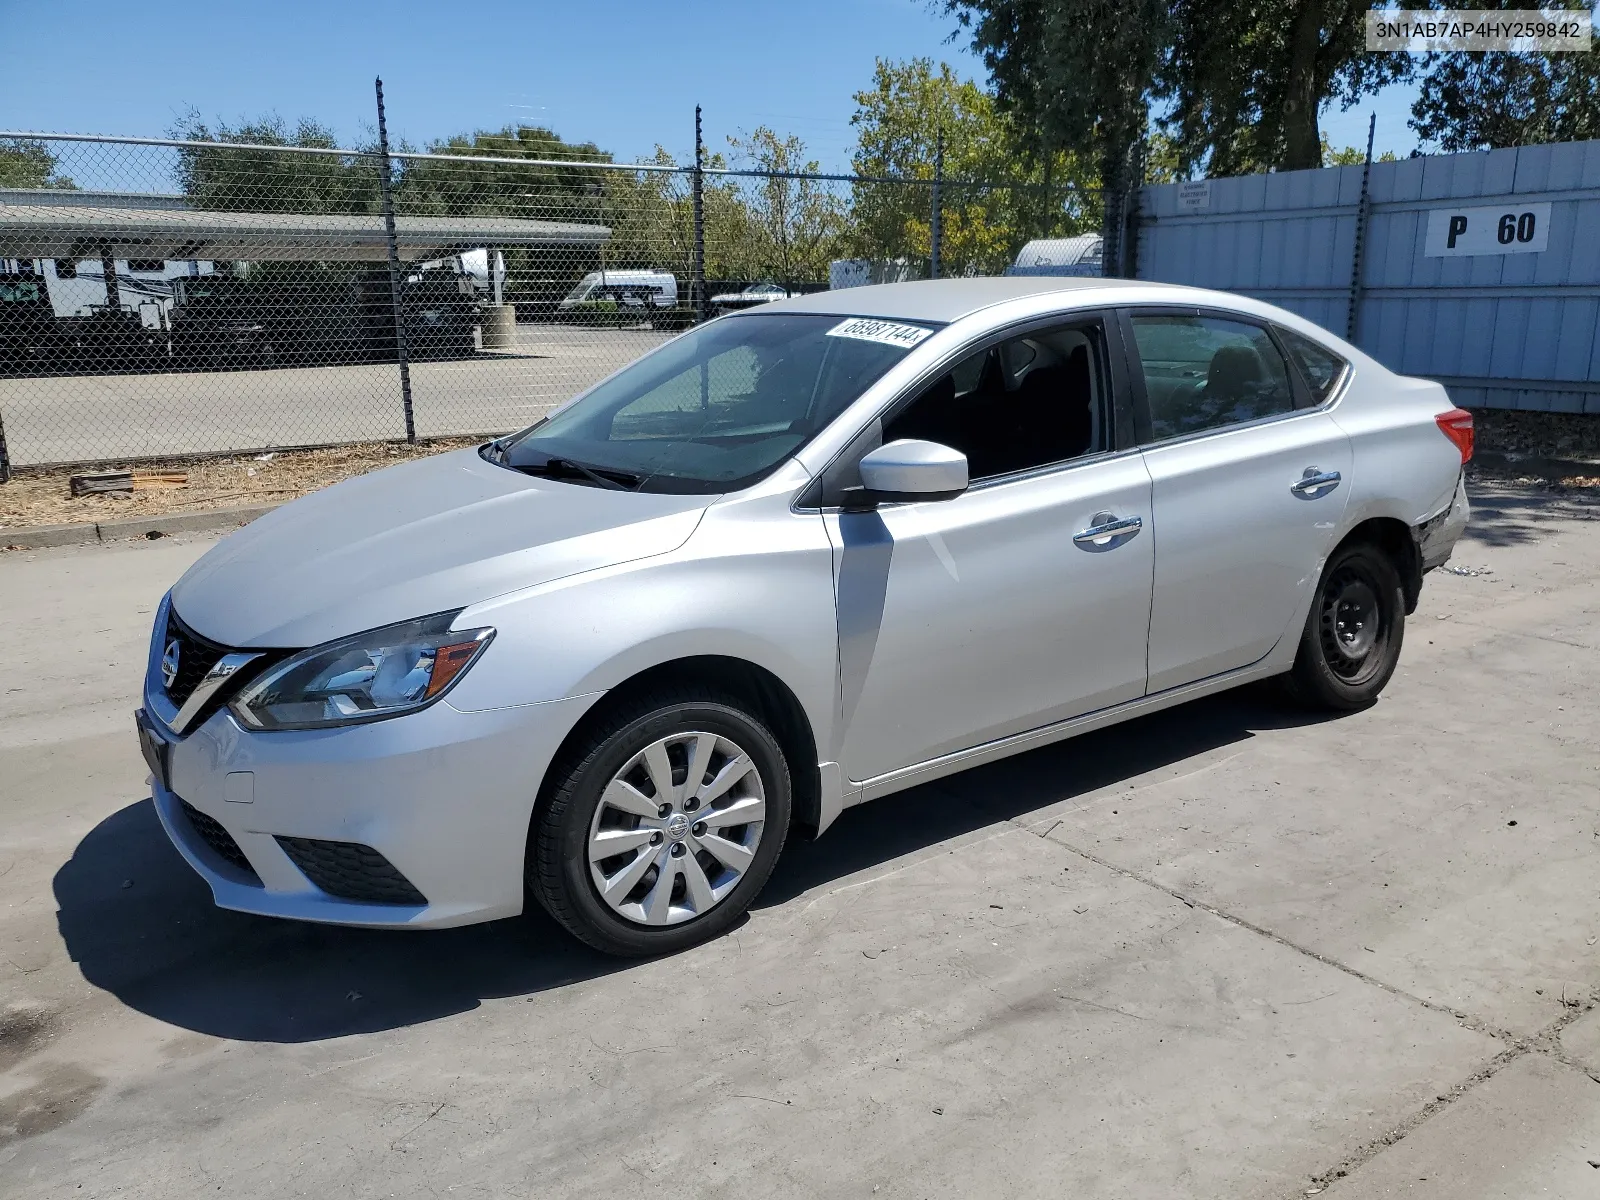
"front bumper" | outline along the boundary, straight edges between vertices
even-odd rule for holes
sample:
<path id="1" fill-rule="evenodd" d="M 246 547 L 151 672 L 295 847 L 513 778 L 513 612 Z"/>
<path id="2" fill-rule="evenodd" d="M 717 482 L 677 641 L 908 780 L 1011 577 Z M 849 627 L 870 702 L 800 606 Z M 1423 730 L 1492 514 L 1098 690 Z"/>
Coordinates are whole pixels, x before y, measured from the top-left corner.
<path id="1" fill-rule="evenodd" d="M 330 730 L 262 733 L 245 730 L 224 708 L 183 739 L 173 736 L 160 720 L 141 715 L 141 741 L 152 770 L 152 795 L 164 829 L 184 858 L 207 882 L 219 907 L 257 914 L 356 926 L 440 928 L 516 915 L 523 908 L 525 847 L 534 801 L 546 768 L 565 736 L 597 697 L 583 696 L 547 703 L 468 713 L 441 702 L 419 712 L 385 721 Z M 319 888 L 287 852 L 281 838 L 370 847 L 419 892 L 425 903 L 368 903 L 342 898 Z M 232 861 L 215 847 L 230 840 L 249 866 Z M 227 836 L 204 835 L 205 819 L 215 822 Z"/>

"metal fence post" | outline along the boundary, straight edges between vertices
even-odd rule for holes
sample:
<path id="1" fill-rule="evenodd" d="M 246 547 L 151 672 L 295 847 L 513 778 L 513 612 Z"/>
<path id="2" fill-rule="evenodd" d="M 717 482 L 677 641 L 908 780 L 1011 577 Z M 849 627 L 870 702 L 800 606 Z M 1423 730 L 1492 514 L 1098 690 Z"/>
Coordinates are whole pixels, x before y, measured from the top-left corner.
<path id="1" fill-rule="evenodd" d="M 930 237 L 931 246 L 930 261 L 930 278 L 937 279 L 941 277 L 942 232 L 943 136 L 941 128 L 936 135 L 936 145 L 931 202 L 931 214 Z"/>
<path id="2" fill-rule="evenodd" d="M 121 309 L 119 282 L 115 258 L 110 245 L 102 245 L 101 250 L 101 263 L 106 292 L 105 308 L 108 313 L 118 313 Z"/>
<path id="3" fill-rule="evenodd" d="M 378 77 L 375 82 L 379 139 L 381 197 L 386 233 L 388 269 L 396 346 L 401 384 L 406 438 L 408 443 L 416 443 L 416 435 L 408 353 L 408 341 L 405 325 L 395 216 L 392 192 L 391 163 L 387 133 L 382 80 Z"/>
<path id="4" fill-rule="evenodd" d="M 1129 178 L 1124 191 L 1123 225 L 1121 234 L 1122 278 L 1138 279 L 1138 236 L 1142 188 L 1145 178 L 1145 142 L 1141 137 L 1132 148 Z"/>
<path id="5" fill-rule="evenodd" d="M 1122 220 L 1122 190 L 1120 181 L 1114 178 L 1102 180 L 1102 207 L 1101 222 L 1102 250 L 1101 273 L 1103 277 L 1116 278 L 1120 266 L 1120 247 Z M 1115 163 L 1107 174 L 1115 174 Z"/>
<path id="6" fill-rule="evenodd" d="M 1374 144 L 1376 116 L 1374 111 L 1369 120 L 1369 130 L 1355 222 L 1352 261 L 1352 270 L 1347 317 L 1346 340 L 1354 343 L 1357 335 L 1364 269 L 1364 248 L 1366 229 L 1369 216 L 1369 184 Z"/>
<path id="7" fill-rule="evenodd" d="M 697 321 L 703 323 L 708 319 L 707 300 L 705 285 L 703 185 L 703 166 L 704 152 L 702 136 L 701 106 L 695 105 L 695 133 L 694 166 L 692 181 L 693 237 L 692 279 L 691 286 Z"/>

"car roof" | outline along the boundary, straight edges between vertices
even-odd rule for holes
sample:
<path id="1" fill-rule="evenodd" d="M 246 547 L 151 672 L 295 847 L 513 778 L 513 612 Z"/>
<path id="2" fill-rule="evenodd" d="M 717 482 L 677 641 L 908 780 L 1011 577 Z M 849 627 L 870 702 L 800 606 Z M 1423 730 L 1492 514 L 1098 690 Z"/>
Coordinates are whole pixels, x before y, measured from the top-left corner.
<path id="1" fill-rule="evenodd" d="M 985 308 L 1016 299 L 1053 293 L 1067 294 L 1089 290 L 1142 291 L 1146 289 L 1170 289 L 1172 285 L 1130 280 L 1086 277 L 1010 276 L 914 281 L 831 290 L 774 302 L 764 307 L 764 313 L 788 311 L 949 323 Z"/>

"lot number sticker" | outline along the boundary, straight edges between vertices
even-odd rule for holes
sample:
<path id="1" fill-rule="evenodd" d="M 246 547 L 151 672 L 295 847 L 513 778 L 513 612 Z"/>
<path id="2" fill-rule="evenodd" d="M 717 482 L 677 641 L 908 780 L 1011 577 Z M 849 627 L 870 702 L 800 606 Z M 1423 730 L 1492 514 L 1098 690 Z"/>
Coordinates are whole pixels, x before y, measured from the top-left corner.
<path id="1" fill-rule="evenodd" d="M 1551 207 L 1549 202 L 1499 206 L 1430 210 L 1424 248 L 1426 257 L 1472 256 L 1543 252 L 1547 247 Z"/>
<path id="2" fill-rule="evenodd" d="M 864 318 L 849 318 L 827 331 L 828 336 L 845 337 L 891 345 L 906 349 L 910 349 L 932 334 L 930 330 L 900 323 Z"/>

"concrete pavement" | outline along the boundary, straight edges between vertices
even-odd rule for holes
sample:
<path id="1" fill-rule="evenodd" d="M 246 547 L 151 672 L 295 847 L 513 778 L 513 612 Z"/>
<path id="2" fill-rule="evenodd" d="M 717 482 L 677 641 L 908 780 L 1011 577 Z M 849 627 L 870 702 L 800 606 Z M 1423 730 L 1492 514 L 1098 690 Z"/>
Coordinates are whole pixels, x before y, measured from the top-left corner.
<path id="1" fill-rule="evenodd" d="M 0 378 L 0 411 L 14 465 L 89 461 L 400 438 L 406 436 L 399 370 L 393 363 L 232 371 Z M 673 335 L 649 330 L 603 330 L 550 325 L 519 326 L 516 352 L 481 354 L 461 360 L 413 362 L 411 372 L 415 427 L 422 437 L 502 432 L 526 426 L 560 403 Z"/>
<path id="2" fill-rule="evenodd" d="M 130 723 L 153 605 L 207 539 L 0 555 L 0 1196 L 731 1196 L 1594 1197 L 1600 1177 L 1600 1010 L 1589 1007 L 1600 980 L 1600 696 L 1600 512 L 1504 490 L 1485 497 L 1450 573 L 1430 575 L 1396 679 L 1374 710 L 1337 720 L 1306 720 L 1253 692 L 1214 698 L 851 810 L 819 843 L 794 846 L 748 922 L 727 938 L 670 960 L 619 964 L 576 947 L 541 916 L 437 934 L 385 934 L 299 926 L 222 913 L 164 840 L 145 795 Z"/>

